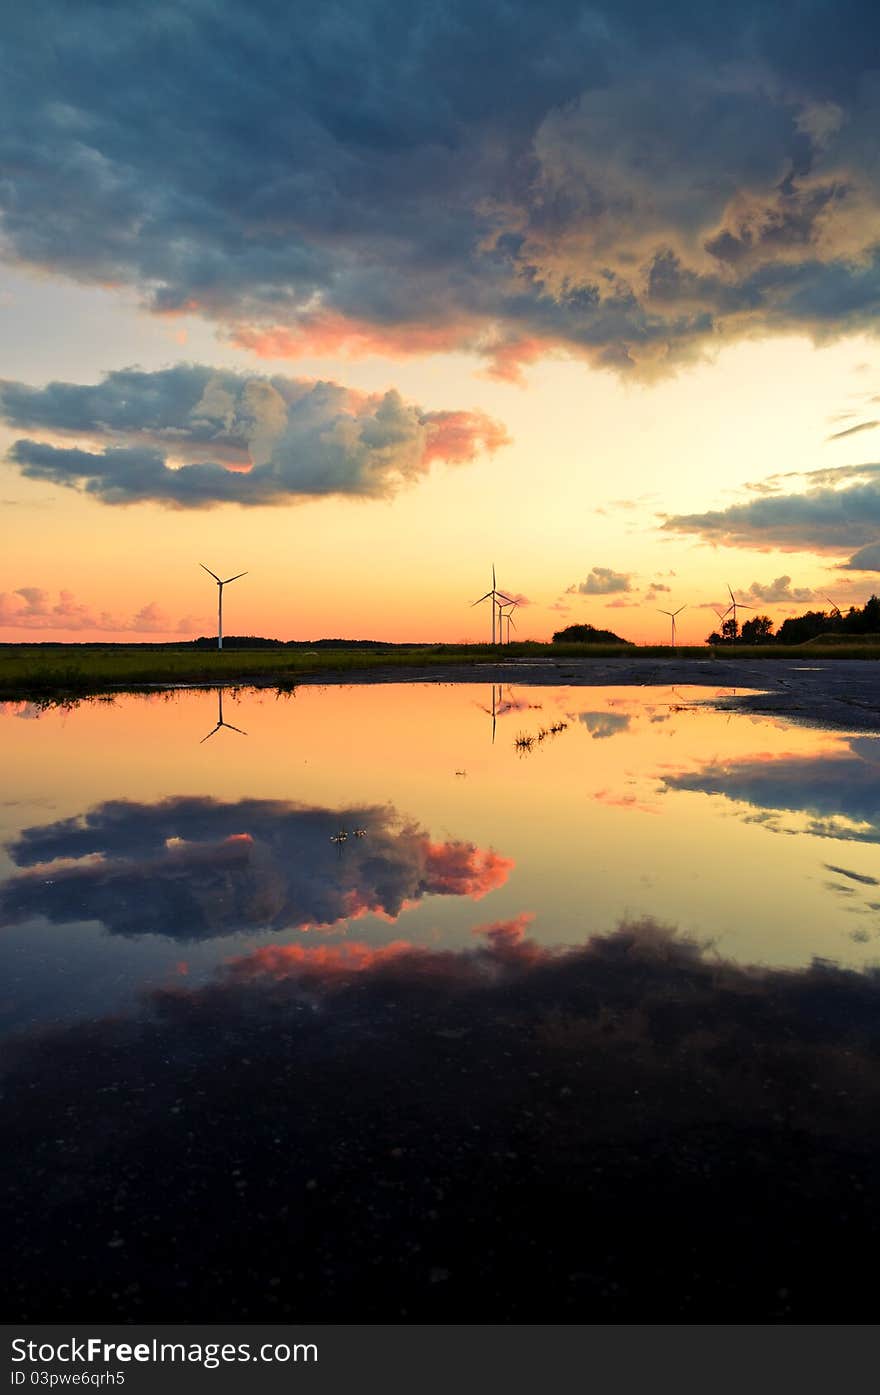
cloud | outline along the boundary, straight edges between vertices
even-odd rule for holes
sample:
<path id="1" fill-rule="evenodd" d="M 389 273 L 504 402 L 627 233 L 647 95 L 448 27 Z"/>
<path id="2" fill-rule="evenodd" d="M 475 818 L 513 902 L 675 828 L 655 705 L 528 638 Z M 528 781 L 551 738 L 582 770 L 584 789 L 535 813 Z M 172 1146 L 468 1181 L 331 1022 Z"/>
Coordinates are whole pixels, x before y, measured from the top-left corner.
<path id="1" fill-rule="evenodd" d="M 476 937 L 484 937 L 495 953 L 502 953 L 506 949 L 515 949 L 517 954 L 521 955 L 521 948 L 526 940 L 527 934 L 535 918 L 533 912 L 524 912 L 512 918 L 481 924 L 473 927 L 472 934 Z"/>
<path id="2" fill-rule="evenodd" d="M 0 885 L 0 924 L 14 924 L 41 915 L 55 923 L 95 919 L 114 935 L 158 934 L 181 940 L 198 940 L 247 930 L 327 928 L 368 914 L 395 920 L 406 907 L 430 894 L 481 898 L 505 881 L 513 863 L 492 850 L 457 841 L 434 843 L 426 832 L 388 807 L 315 808 L 281 800 L 247 799 L 226 803 L 205 797 L 176 797 L 153 804 L 119 801 L 98 805 L 82 816 L 26 829 L 7 848 L 19 871 Z M 343 829 L 351 832 L 344 845 L 331 841 Z"/>
<path id="3" fill-rule="evenodd" d="M 873 543 L 860 548 L 847 562 L 839 564 L 840 569 L 860 571 L 880 571 L 880 543 Z"/>
<path id="4" fill-rule="evenodd" d="M 692 772 L 663 777 L 663 784 L 670 789 L 693 791 L 722 797 L 734 803 L 750 805 L 774 831 L 789 831 L 778 815 L 793 812 L 807 816 L 807 832 L 815 836 L 857 842 L 880 843 L 880 741 L 872 737 L 853 738 L 844 746 L 831 752 L 808 756 L 755 757 L 723 762 L 711 762 Z"/>
<path id="5" fill-rule="evenodd" d="M 248 1315 L 258 1294 L 277 1307 L 328 1322 L 351 1310 L 371 1322 L 448 1320 L 477 1310 L 486 1321 L 576 1320 L 586 1309 L 604 1321 L 634 1320 L 648 1308 L 658 1321 L 708 1321 L 733 1300 L 732 1318 L 755 1321 L 872 1320 L 874 1296 L 864 1278 L 877 1244 L 875 1126 L 880 1100 L 877 1064 L 878 976 L 818 962 L 789 970 L 737 964 L 652 921 L 628 924 L 563 951 L 529 940 L 523 916 L 481 927 L 478 941 L 460 952 L 397 944 L 271 945 L 237 957 L 204 986 L 151 988 L 130 1008 L 73 1025 L 27 1030 L 4 1051 L 4 1098 L 15 1122 L 0 1157 L 4 1223 L 17 1260 L 4 1274 L 6 1309 L 60 1313 L 69 1301 L 71 1270 L 89 1276 L 85 1318 L 111 1310 L 119 1322 L 164 1314 L 183 1321 Z"/>
<path id="6" fill-rule="evenodd" d="M 383 394 L 364 394 L 331 382 L 249 376 L 200 365 L 184 364 L 154 372 L 126 369 L 110 372 L 95 386 L 53 382 L 40 389 L 9 380 L 0 384 L 0 414 L 10 427 L 77 438 L 77 444 L 65 445 L 29 438 L 16 439 L 7 457 L 25 477 L 80 488 L 109 505 L 149 500 L 180 508 L 210 507 L 225 502 L 246 505 L 280 504 L 330 494 L 385 498 L 427 474 L 435 459 L 459 465 L 509 443 L 503 427 L 479 411 L 423 411 L 391 389 Z"/>
<path id="7" fill-rule="evenodd" d="M 876 885 L 880 885 L 880 879 L 871 876 L 858 873 L 849 869 L 830 864 L 824 864 L 825 869 L 861 884 L 878 886 Z"/>
<path id="8" fill-rule="evenodd" d="M 801 332 L 820 338 L 874 327 L 880 298 L 876 226 L 880 196 L 874 150 L 879 101 L 873 66 L 880 26 L 863 4 L 820 2 L 797 15 L 798 43 L 791 43 L 791 17 L 767 6 L 711 13 L 683 0 L 660 25 L 648 0 L 592 6 L 557 0 L 539 12 L 525 0 L 442 4 L 390 19 L 382 0 L 345 0 L 320 24 L 308 8 L 230 1 L 206 14 L 193 0 L 161 13 L 128 7 L 113 17 L 91 0 L 72 8 L 40 0 L 7 33 L 8 69 L 2 100 L 2 237 L 6 259 L 89 284 L 133 288 L 156 314 L 201 314 L 239 345 L 262 355 L 471 352 L 509 381 L 542 356 L 564 353 L 624 372 L 664 372 L 744 335 Z"/>
<path id="9" fill-rule="evenodd" d="M 875 429 L 880 423 L 875 420 L 870 420 L 841 430 L 832 434 L 827 438 L 829 441 L 841 439 L 862 432 Z"/>
<path id="10" fill-rule="evenodd" d="M 582 712 L 578 714 L 578 720 L 586 726 L 591 735 L 592 739 L 607 739 L 628 729 L 631 722 L 631 715 L 603 711 L 601 712 Z"/>
<path id="11" fill-rule="evenodd" d="M 747 594 L 752 598 L 758 601 L 770 603 L 799 603 L 812 601 L 816 598 L 815 593 L 809 588 L 792 588 L 791 583 L 791 577 L 785 574 L 766 584 L 755 581 L 750 586 Z"/>
<path id="12" fill-rule="evenodd" d="M 566 594 L 604 595 L 621 592 L 629 592 L 632 588 L 632 575 L 619 573 L 608 567 L 594 566 L 585 580 L 568 588 Z"/>
<path id="13" fill-rule="evenodd" d="M 176 633 L 189 634 L 202 623 L 199 617 L 185 616 L 176 621 L 171 619 L 154 601 L 142 606 L 134 616 L 126 618 L 106 611 L 96 611 L 86 604 L 78 601 L 71 592 L 62 589 L 55 602 L 44 588 L 24 586 L 11 593 L 0 592 L 0 627 L 35 630 L 58 630 L 147 633 Z"/>
<path id="14" fill-rule="evenodd" d="M 807 474 L 808 489 L 799 493 L 773 493 L 719 510 L 668 517 L 661 526 L 664 530 L 680 534 L 695 534 L 705 541 L 726 546 L 770 550 L 840 553 L 875 540 L 880 532 L 880 466 L 869 464 L 856 467 L 843 467 L 837 471 L 818 471 Z M 842 482 L 842 487 L 832 487 L 817 480 L 816 476 Z M 844 481 L 854 478 L 856 482 L 848 484 Z"/>

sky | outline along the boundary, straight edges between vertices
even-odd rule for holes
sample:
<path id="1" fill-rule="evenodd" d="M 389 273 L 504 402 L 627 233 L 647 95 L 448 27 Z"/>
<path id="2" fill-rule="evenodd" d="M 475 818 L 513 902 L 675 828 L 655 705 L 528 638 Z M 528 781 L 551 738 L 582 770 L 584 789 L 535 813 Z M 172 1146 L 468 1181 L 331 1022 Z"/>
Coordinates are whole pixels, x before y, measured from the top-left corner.
<path id="1" fill-rule="evenodd" d="M 680 642 L 702 642 L 730 596 L 779 622 L 788 614 L 865 602 L 880 573 L 880 359 L 875 328 L 880 295 L 879 12 L 854 0 L 708 6 L 695 0 L 531 3 L 527 0 L 326 0 L 320 6 L 190 0 L 127 6 L 38 0 L 4 16 L 0 94 L 0 493 L 6 525 L 0 592 L 0 640 L 160 640 L 214 633 L 216 588 L 199 563 L 224 576 L 246 571 L 223 601 L 226 633 L 437 641 L 489 639 L 488 606 L 470 606 L 492 582 L 519 599 L 515 638 L 545 639 L 567 623 L 590 622 L 635 641 L 666 640 L 675 608 Z"/>

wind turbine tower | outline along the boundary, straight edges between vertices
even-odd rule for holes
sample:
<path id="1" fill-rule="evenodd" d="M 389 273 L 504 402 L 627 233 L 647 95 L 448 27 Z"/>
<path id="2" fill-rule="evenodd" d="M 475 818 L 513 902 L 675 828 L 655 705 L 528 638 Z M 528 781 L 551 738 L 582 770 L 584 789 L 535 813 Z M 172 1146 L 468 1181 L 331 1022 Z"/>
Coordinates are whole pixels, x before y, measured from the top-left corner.
<path id="1" fill-rule="evenodd" d="M 226 579 L 222 580 L 202 563 L 198 564 L 215 580 L 218 586 L 218 626 L 217 645 L 218 649 L 222 649 L 223 645 L 223 630 L 222 615 L 223 587 L 237 579 L 248 574 L 247 572 L 241 573 Z"/>

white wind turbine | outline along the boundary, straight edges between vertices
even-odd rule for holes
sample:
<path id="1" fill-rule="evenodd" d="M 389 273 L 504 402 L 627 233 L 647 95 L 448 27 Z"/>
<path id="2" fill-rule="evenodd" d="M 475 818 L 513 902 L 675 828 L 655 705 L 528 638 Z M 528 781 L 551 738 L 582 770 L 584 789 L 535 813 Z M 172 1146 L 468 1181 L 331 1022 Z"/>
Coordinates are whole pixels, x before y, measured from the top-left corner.
<path id="1" fill-rule="evenodd" d="M 681 606 L 674 612 L 658 608 L 658 612 L 666 615 L 671 618 L 671 647 L 676 647 L 676 616 L 686 608 L 686 604 Z"/>
<path id="2" fill-rule="evenodd" d="M 492 588 L 480 598 L 472 604 L 471 608 L 491 598 L 491 642 L 494 647 L 496 643 L 496 607 L 499 612 L 498 630 L 500 639 L 501 624 L 500 619 L 501 604 L 512 604 L 512 599 L 497 590 L 495 566 L 493 562 L 492 569 Z"/>
<path id="3" fill-rule="evenodd" d="M 247 572 L 241 573 L 226 579 L 222 580 L 201 562 L 199 565 L 214 578 L 218 586 L 218 649 L 222 649 L 223 645 L 222 607 L 223 593 L 223 587 L 228 584 L 237 579 L 248 574 Z"/>
<path id="4" fill-rule="evenodd" d="M 510 641 L 510 633 L 511 625 L 514 629 L 518 628 L 512 618 L 512 612 L 518 605 L 518 601 L 513 601 L 509 603 L 510 609 L 505 612 L 499 604 L 499 638 L 501 642 L 509 645 Z M 507 625 L 507 633 L 505 640 L 501 627 L 506 619 Z"/>

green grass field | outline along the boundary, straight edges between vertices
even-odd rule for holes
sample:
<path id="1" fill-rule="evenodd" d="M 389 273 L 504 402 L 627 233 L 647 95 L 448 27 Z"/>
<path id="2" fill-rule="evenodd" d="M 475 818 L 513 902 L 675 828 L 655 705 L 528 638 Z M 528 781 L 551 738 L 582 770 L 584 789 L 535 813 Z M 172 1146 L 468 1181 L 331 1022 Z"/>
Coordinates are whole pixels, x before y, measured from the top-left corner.
<path id="1" fill-rule="evenodd" d="M 880 644 L 851 643 L 827 645 L 814 643 L 796 647 L 763 646 L 681 647 L 673 651 L 667 646 L 624 646 L 589 644 L 514 644 L 494 649 L 490 646 L 429 646 L 406 649 L 370 650 L 233 649 L 214 651 L 111 646 L 107 647 L 0 645 L 0 699 L 60 701 L 81 696 L 136 689 L 144 685 L 276 683 L 292 687 L 300 678 L 326 675 L 329 680 L 374 669 L 435 668 L 528 658 L 560 659 L 589 657 L 603 659 L 672 658 L 765 661 L 788 659 L 880 659 Z"/>

